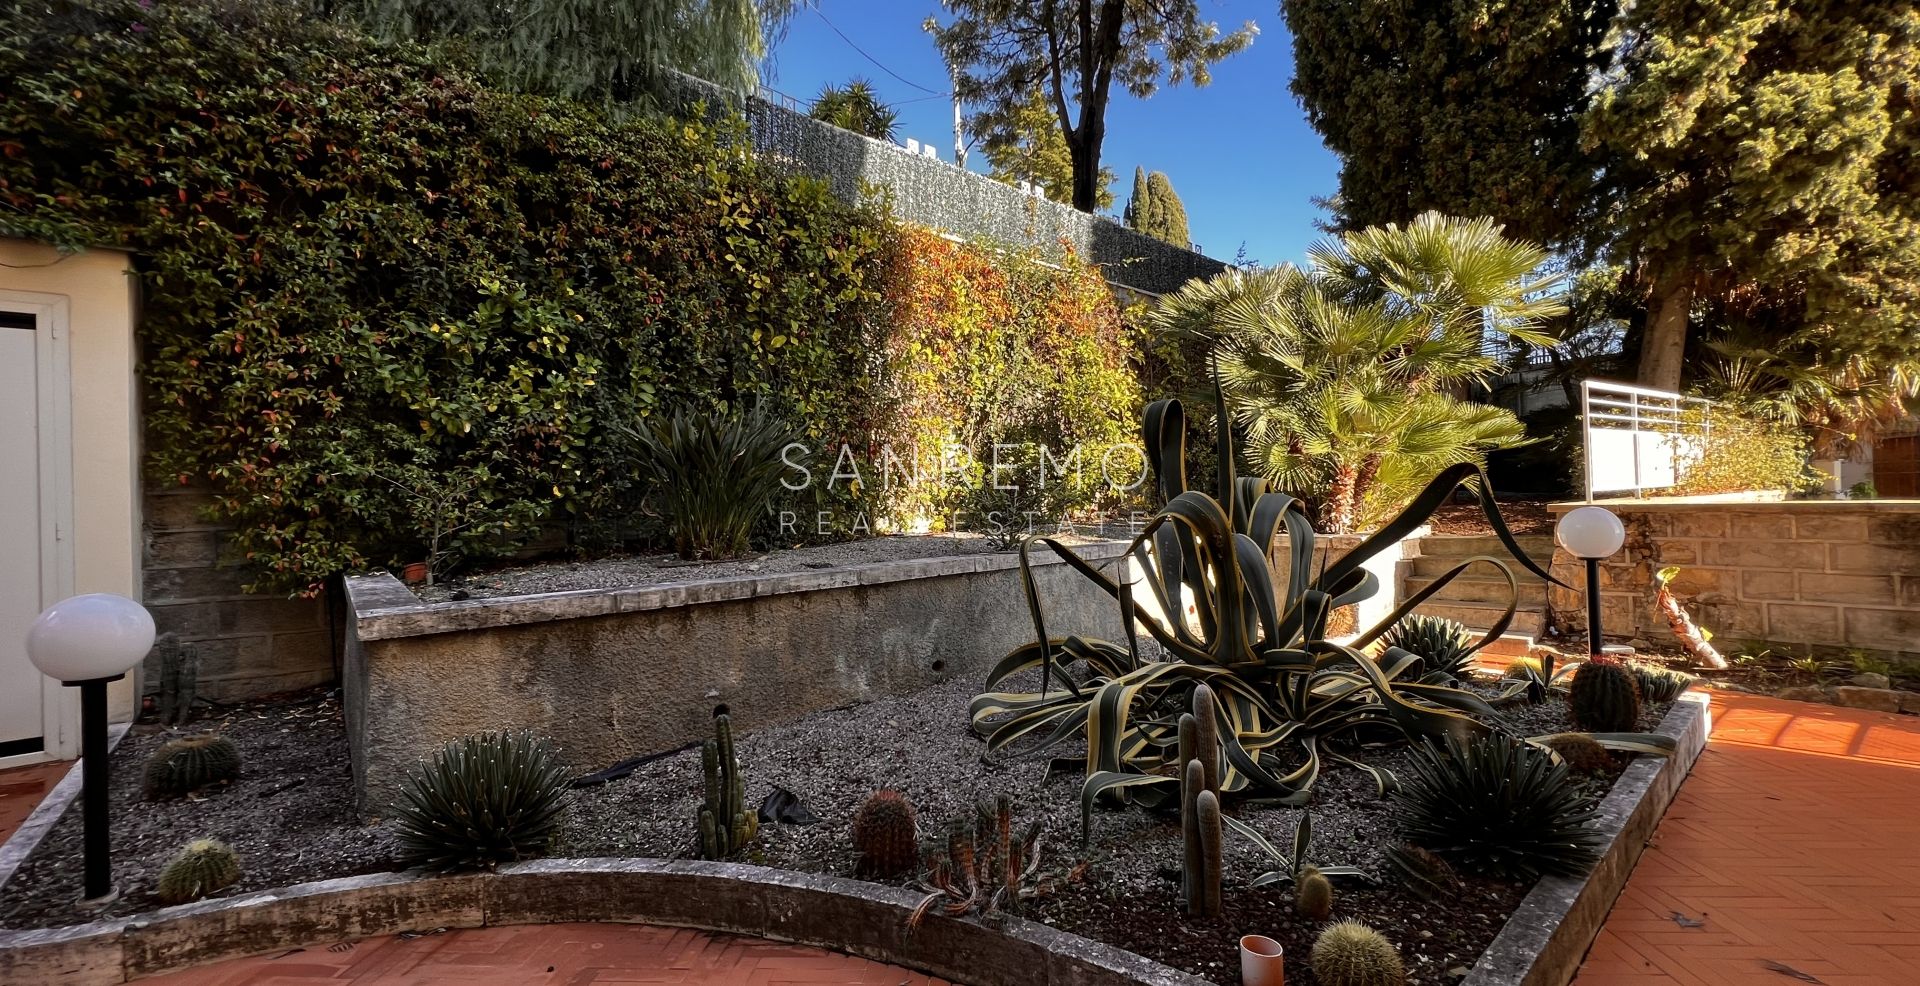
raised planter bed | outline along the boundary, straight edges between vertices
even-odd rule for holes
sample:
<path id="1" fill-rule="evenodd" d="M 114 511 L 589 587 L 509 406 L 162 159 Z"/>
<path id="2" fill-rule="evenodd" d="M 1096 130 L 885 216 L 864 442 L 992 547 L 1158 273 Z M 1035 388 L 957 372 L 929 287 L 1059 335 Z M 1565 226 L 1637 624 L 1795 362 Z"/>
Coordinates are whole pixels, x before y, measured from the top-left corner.
<path id="1" fill-rule="evenodd" d="M 690 568 L 681 581 L 426 603 L 387 573 L 348 579 L 349 633 L 343 681 L 357 801 L 368 812 L 391 801 L 408 766 L 449 740 L 481 730 L 529 728 L 552 736 L 575 762 L 604 764 L 697 741 L 707 733 L 713 711 L 724 706 L 743 732 L 791 720 L 811 712 L 912 691 L 956 675 L 977 681 L 989 663 L 1033 636 L 1014 552 L 979 552 L 712 578 Z M 1050 631 L 1118 638 L 1119 607 L 1046 552 L 1035 552 L 1036 582 L 1049 603 Z M 1108 563 L 1122 555 L 1124 541 L 1087 543 L 1077 550 L 1090 561 Z"/>
<path id="2" fill-rule="evenodd" d="M 499 874 L 440 877 L 389 873 L 304 884 L 58 929 L 0 932 L 0 982 L 114 982 L 237 956 L 417 929 L 558 921 L 629 921 L 697 927 L 803 942 L 908 966 L 978 986 L 1012 983 L 1198 983 L 1202 980 L 1135 954 L 1038 923 L 936 920 L 909 936 L 903 922 L 917 892 L 789 869 L 649 859 L 548 860 L 504 868 Z M 1678 740 L 1680 755 L 1668 760 L 1641 758 L 1628 765 L 1604 801 L 1602 817 L 1609 841 L 1601 864 L 1584 880 L 1544 880 L 1528 891 L 1464 980 L 1470 986 L 1560 986 L 1570 979 L 1651 831 L 1705 742 L 1707 719 L 1704 697 L 1690 696 L 1668 710 L 1658 729 Z M 1133 840 L 1159 824 L 1137 811 L 1106 812 L 1095 824 Z M 780 825 L 763 848 L 771 858 L 810 850 L 805 836 Z M 1096 872 L 1089 895 L 1143 896 L 1146 892 Z M 1331 814 L 1316 839 L 1321 857 L 1333 863 L 1341 850 Z M 1049 923 L 1074 926 L 1070 914 L 1042 906 L 1034 914 Z M 1428 961 L 1420 982 L 1453 981 Z M 1296 945 L 1291 978 L 1310 983 Z M 904 700 L 876 703 L 880 711 L 897 717 Z M 836 872 L 845 861 L 827 857 L 813 864 Z M 661 823 L 684 833 L 688 820 L 672 816 Z M 1220 969 L 1204 981 L 1231 982 L 1231 970 Z M 913 744 L 916 730 L 903 727 L 898 743 Z M 1262 827 L 1273 827 L 1281 813 L 1262 813 Z M 1058 806 L 1029 803 L 1021 810 L 1052 811 Z M 63 805 L 50 802 L 45 815 L 57 819 Z M 1072 778 L 1056 778 L 1050 786 L 1074 786 Z M 945 710 L 928 708 L 931 717 L 945 720 Z"/>

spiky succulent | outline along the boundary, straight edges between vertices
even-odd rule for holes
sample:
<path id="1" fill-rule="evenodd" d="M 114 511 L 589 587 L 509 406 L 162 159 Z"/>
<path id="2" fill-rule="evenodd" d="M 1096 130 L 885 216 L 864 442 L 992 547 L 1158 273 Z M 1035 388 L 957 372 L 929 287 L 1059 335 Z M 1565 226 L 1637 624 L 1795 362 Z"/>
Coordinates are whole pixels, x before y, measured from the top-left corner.
<path id="1" fill-rule="evenodd" d="M 1644 701 L 1662 703 L 1675 701 L 1695 683 L 1695 677 L 1683 671 L 1661 666 L 1634 663 L 1630 667 L 1639 687 L 1641 696 Z"/>
<path id="2" fill-rule="evenodd" d="M 559 831 L 569 777 L 550 741 L 527 732 L 488 731 L 453 741 L 411 771 L 393 808 L 397 833 L 404 854 L 411 863 L 438 870 L 478 869 L 545 854 Z"/>
<path id="3" fill-rule="evenodd" d="M 1300 915 L 1316 922 L 1325 921 L 1330 917 L 1333 905 L 1333 890 L 1330 880 L 1317 868 L 1310 865 L 1302 868 L 1295 885 L 1295 901 L 1296 909 Z"/>
<path id="4" fill-rule="evenodd" d="M 1593 825 L 1595 806 L 1569 768 L 1540 747 L 1512 737 L 1496 734 L 1466 740 L 1450 736 L 1444 745 L 1428 742 L 1415 750 L 1407 776 L 1391 798 L 1404 837 L 1472 870 L 1509 878 L 1531 880 L 1545 874 L 1574 876 L 1585 872 L 1596 859 L 1601 840 Z"/>
<path id="5" fill-rule="evenodd" d="M 1321 986 L 1402 986 L 1406 980 L 1404 966 L 1397 950 L 1383 935 L 1361 922 L 1346 920 L 1329 926 L 1320 933 L 1311 950 L 1311 963 L 1314 974 Z"/>
<path id="6" fill-rule="evenodd" d="M 1475 636 L 1465 625 L 1450 619 L 1420 615 L 1409 615 L 1394 625 L 1383 639 L 1387 647 L 1398 647 L 1425 658 L 1427 671 L 1455 678 L 1463 674 L 1474 653 Z"/>
<path id="7" fill-rule="evenodd" d="M 173 905 L 199 900 L 238 881 L 241 873 L 237 854 L 225 844 L 212 838 L 195 839 L 183 847 L 165 864 L 156 881 L 156 895 L 163 904 Z"/>
<path id="8" fill-rule="evenodd" d="M 1641 697 L 1638 683 L 1632 671 L 1623 663 L 1614 658 L 1596 657 L 1581 665 L 1575 674 L 1569 690 L 1570 707 L 1575 723 L 1583 730 L 1608 733 L 1633 731 L 1637 726 L 1641 709 Z"/>
<path id="9" fill-rule="evenodd" d="M 1565 732 L 1535 738 L 1533 742 L 1555 752 L 1573 772 L 1580 774 L 1594 774 L 1609 769 L 1613 763 L 1612 755 L 1601 743 L 1587 733 Z"/>
<path id="10" fill-rule="evenodd" d="M 851 837 L 859 857 L 858 867 L 861 872 L 884 877 L 897 876 L 911 871 L 918 862 L 918 839 L 916 813 L 911 803 L 896 791 L 880 790 L 870 795 L 856 812 L 851 825 Z"/>
<path id="11" fill-rule="evenodd" d="M 241 763 L 237 746 L 228 738 L 211 733 L 170 739 L 149 756 L 144 766 L 143 793 L 149 799 L 176 797 L 219 783 L 229 782 L 238 777 Z"/>

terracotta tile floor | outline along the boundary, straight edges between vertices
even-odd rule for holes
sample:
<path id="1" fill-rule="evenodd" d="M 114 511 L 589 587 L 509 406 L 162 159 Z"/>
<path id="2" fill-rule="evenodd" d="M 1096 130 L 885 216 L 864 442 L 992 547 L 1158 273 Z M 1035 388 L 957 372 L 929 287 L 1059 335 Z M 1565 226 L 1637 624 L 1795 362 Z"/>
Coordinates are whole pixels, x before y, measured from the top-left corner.
<path id="1" fill-rule="evenodd" d="M 1815 982 L 1833 986 L 1912 986 L 1920 981 L 1920 719 L 1715 691 L 1712 741 L 1665 816 L 1576 979 L 1573 986 L 1737 986 Z"/>
<path id="2" fill-rule="evenodd" d="M 952 986 L 943 980 L 855 957 L 757 939 L 643 925 L 561 924 L 541 926 L 472 929 L 406 939 L 391 937 L 232 961 L 142 981 L 143 986 L 313 986 L 324 983 L 378 986 L 584 986 L 588 984 L 696 984 L 708 986 Z"/>
<path id="3" fill-rule="evenodd" d="M 43 798 L 65 775 L 73 762 L 53 762 L 33 766 L 0 770 L 0 843 L 6 840 L 26 819 Z"/>

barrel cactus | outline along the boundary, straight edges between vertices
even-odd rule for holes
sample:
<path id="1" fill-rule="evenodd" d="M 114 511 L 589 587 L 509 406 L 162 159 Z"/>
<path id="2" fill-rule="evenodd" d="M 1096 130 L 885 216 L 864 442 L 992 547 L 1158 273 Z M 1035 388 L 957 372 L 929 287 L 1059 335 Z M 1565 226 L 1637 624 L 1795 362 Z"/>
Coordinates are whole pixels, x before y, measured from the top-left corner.
<path id="1" fill-rule="evenodd" d="M 1345 920 L 1329 926 L 1320 933 L 1311 950 L 1311 963 L 1314 974 L 1321 986 L 1402 986 L 1407 981 L 1404 966 L 1396 948 L 1377 931 L 1359 921 Z"/>
<path id="2" fill-rule="evenodd" d="M 483 869 L 502 863 L 544 855 L 558 832 L 570 778 L 551 742 L 530 733 L 489 731 L 452 741 L 410 774 L 393 809 L 401 847 L 411 863 L 438 870 Z"/>
<path id="3" fill-rule="evenodd" d="M 1295 892 L 1296 910 L 1300 915 L 1316 922 L 1325 921 L 1331 914 L 1333 906 L 1333 890 L 1330 880 L 1316 867 L 1310 865 L 1303 867 L 1296 881 Z"/>
<path id="4" fill-rule="evenodd" d="M 880 790 L 870 795 L 857 811 L 852 822 L 852 840 L 859 855 L 859 871 L 877 876 L 891 877 L 909 873 L 918 862 L 918 839 L 916 813 L 911 803 L 896 791 Z"/>
<path id="5" fill-rule="evenodd" d="M 239 776 L 241 762 L 237 746 L 228 738 L 211 733 L 171 739 L 149 755 L 144 767 L 143 792 L 148 799 L 176 797 L 216 784 L 230 782 Z"/>
<path id="6" fill-rule="evenodd" d="M 1574 721 L 1581 729 L 1594 732 L 1631 732 L 1637 728 L 1641 710 L 1640 688 L 1632 670 L 1619 660 L 1603 656 L 1594 658 L 1579 667 L 1572 681 L 1569 696 Z"/>
<path id="7" fill-rule="evenodd" d="M 237 855 L 230 847 L 216 840 L 202 838 L 188 843 L 165 864 L 157 879 L 156 894 L 163 904 L 173 905 L 199 900 L 237 882 L 240 877 L 240 867 Z"/>
<path id="8" fill-rule="evenodd" d="M 1611 767 L 1614 761 L 1608 750 L 1588 734 L 1570 732 L 1553 734 L 1538 738 L 1534 742 L 1553 751 L 1576 773 L 1585 774 L 1599 773 Z"/>

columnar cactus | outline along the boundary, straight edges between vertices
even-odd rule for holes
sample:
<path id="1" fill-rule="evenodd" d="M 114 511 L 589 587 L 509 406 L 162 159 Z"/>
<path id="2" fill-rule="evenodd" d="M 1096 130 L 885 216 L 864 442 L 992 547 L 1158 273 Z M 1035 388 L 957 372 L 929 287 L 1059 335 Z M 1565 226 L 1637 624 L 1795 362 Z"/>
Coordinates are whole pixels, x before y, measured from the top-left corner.
<path id="1" fill-rule="evenodd" d="M 154 646 L 160 687 L 158 701 L 160 719 L 165 725 L 178 726 L 186 721 L 196 694 L 198 660 L 194 649 L 189 645 L 182 644 L 176 634 L 170 632 L 159 637 Z"/>
<path id="2" fill-rule="evenodd" d="M 1617 659 L 1602 656 L 1594 658 L 1582 665 L 1574 675 L 1569 696 L 1573 718 L 1581 729 L 1594 732 L 1630 732 L 1637 728 L 1641 707 L 1639 685 L 1632 671 Z"/>
<path id="3" fill-rule="evenodd" d="M 1363 923 L 1347 920 L 1329 926 L 1321 932 L 1311 951 L 1311 963 L 1314 974 L 1321 986 L 1402 986 L 1406 981 L 1404 966 L 1396 949 L 1385 937 Z"/>
<path id="4" fill-rule="evenodd" d="M 218 783 L 230 782 L 238 776 L 240 769 L 240 752 L 230 739 L 211 733 L 170 739 L 147 758 L 144 769 L 143 792 L 148 799 L 175 797 Z"/>
<path id="5" fill-rule="evenodd" d="M 173 905 L 199 900 L 238 881 L 241 870 L 237 856 L 231 848 L 214 839 L 196 839 L 185 846 L 168 862 L 159 874 L 156 885 L 156 895 L 164 904 Z"/>
<path id="6" fill-rule="evenodd" d="M 854 815 L 851 830 L 852 841 L 859 855 L 859 872 L 886 877 L 898 876 L 910 872 L 918 861 L 918 840 L 916 814 L 912 804 L 896 791 L 880 790 L 869 796 Z"/>
<path id="7" fill-rule="evenodd" d="M 733 736 L 728 715 L 722 713 L 715 717 L 716 738 L 703 742 L 702 751 L 705 797 L 698 816 L 700 849 L 703 859 L 728 859 L 758 835 L 758 814 L 745 808 L 744 784 L 735 755 Z"/>
<path id="8" fill-rule="evenodd" d="M 1183 903 L 1189 913 L 1215 916 L 1220 913 L 1221 877 L 1220 849 L 1224 841 L 1219 809 L 1219 739 L 1213 692 L 1207 685 L 1196 685 L 1192 697 L 1192 712 L 1181 716 L 1178 726 L 1178 755 L 1182 764 L 1180 802 L 1184 846 L 1182 879 Z M 1202 807 L 1202 795 L 1211 803 L 1210 811 Z"/>

